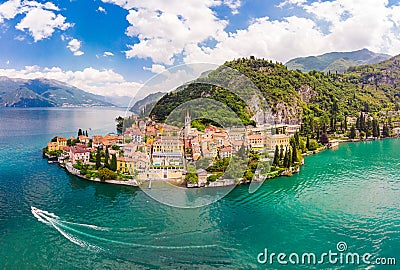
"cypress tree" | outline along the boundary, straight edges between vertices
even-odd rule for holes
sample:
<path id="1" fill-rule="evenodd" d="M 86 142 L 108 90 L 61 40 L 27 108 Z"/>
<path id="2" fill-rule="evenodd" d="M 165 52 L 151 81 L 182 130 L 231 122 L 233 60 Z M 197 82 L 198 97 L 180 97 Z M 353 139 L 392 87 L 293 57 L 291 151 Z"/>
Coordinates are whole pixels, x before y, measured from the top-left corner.
<path id="1" fill-rule="evenodd" d="M 293 148 L 292 153 L 292 164 L 295 164 L 293 163 L 298 162 L 297 152 L 297 148 L 295 148 L 297 147 Z"/>
<path id="2" fill-rule="evenodd" d="M 294 135 L 296 146 L 297 148 L 300 144 L 299 135 L 297 131 Z"/>
<path id="3" fill-rule="evenodd" d="M 356 119 L 356 129 L 359 130 L 360 130 L 360 119 L 358 116 Z"/>
<path id="4" fill-rule="evenodd" d="M 276 145 L 275 150 L 273 164 L 274 166 L 278 166 L 279 162 L 279 150 L 278 145 Z"/>
<path id="5" fill-rule="evenodd" d="M 353 125 L 350 130 L 349 138 L 351 139 L 355 139 L 356 135 L 356 130 L 354 126 L 355 125 Z"/>
<path id="6" fill-rule="evenodd" d="M 290 137 L 290 145 L 291 147 L 295 147 L 296 145 L 295 138 L 294 137 Z"/>
<path id="7" fill-rule="evenodd" d="M 281 161 L 282 160 L 284 156 L 284 152 L 283 145 L 280 145 L 280 149 L 279 160 Z"/>
<path id="8" fill-rule="evenodd" d="M 308 135 L 306 141 L 306 147 L 308 151 L 310 148 L 310 139 Z"/>
<path id="9" fill-rule="evenodd" d="M 360 131 L 364 131 L 364 124 L 365 124 L 363 115 L 361 112 L 360 116 L 359 129 Z"/>
<path id="10" fill-rule="evenodd" d="M 363 115 L 361 125 L 362 123 L 362 130 L 367 133 L 368 129 L 368 123 L 365 115 Z"/>
<path id="11" fill-rule="evenodd" d="M 109 152 L 107 147 L 106 146 L 105 154 L 104 167 L 108 168 L 110 167 L 109 164 Z"/>
<path id="12" fill-rule="evenodd" d="M 377 120 L 375 119 L 373 119 L 372 124 L 372 133 L 373 137 L 379 137 L 379 125 Z"/>
<path id="13" fill-rule="evenodd" d="M 289 164 L 288 166 L 289 160 L 289 151 L 287 150 L 286 149 L 283 161 L 283 167 L 285 168 L 289 168 Z"/>
<path id="14" fill-rule="evenodd" d="M 96 169 L 99 169 L 101 166 L 101 154 L 100 149 L 101 148 L 97 147 L 96 158 Z"/>
<path id="15" fill-rule="evenodd" d="M 83 135 L 82 130 L 83 129 L 79 129 L 78 132 L 78 136 L 79 136 Z"/>
<path id="16" fill-rule="evenodd" d="M 244 142 L 241 147 L 239 149 L 237 154 L 240 158 L 244 158 L 245 157 L 247 153 L 246 148 L 244 145 Z"/>
<path id="17" fill-rule="evenodd" d="M 367 122 L 366 123 L 366 138 L 367 138 L 371 136 L 371 131 L 370 131 L 372 128 L 372 123 L 370 119 L 368 118 Z"/>
<path id="18" fill-rule="evenodd" d="M 387 124 L 385 122 L 384 128 L 383 126 L 382 136 L 385 137 L 389 137 L 389 132 L 390 134 L 389 129 L 389 128 Z"/>
<path id="19" fill-rule="evenodd" d="M 380 129 L 378 119 L 377 122 L 377 134 L 378 136 L 376 137 L 380 137 L 381 133 L 380 135 Z"/>
<path id="20" fill-rule="evenodd" d="M 110 165 L 110 169 L 113 171 L 116 171 L 117 169 L 117 159 L 115 154 L 113 154 L 112 157 Z"/>

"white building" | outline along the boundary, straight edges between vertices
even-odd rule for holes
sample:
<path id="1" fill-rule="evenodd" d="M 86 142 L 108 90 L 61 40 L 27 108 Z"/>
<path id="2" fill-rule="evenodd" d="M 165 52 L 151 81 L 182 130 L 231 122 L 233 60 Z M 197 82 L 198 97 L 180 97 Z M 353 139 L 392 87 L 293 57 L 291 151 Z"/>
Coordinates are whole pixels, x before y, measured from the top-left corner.
<path id="1" fill-rule="evenodd" d="M 69 158 L 72 164 L 76 164 L 78 160 L 81 160 L 83 164 L 88 163 L 90 158 L 90 152 L 86 147 L 76 146 L 72 146 L 74 147 L 70 147 L 69 156 Z"/>

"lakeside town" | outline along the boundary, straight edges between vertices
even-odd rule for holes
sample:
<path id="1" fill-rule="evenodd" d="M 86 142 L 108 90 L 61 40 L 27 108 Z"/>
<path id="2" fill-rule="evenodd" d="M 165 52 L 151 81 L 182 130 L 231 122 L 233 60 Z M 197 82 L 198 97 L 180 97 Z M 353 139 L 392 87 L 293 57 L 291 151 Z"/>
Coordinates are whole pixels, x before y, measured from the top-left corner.
<path id="1" fill-rule="evenodd" d="M 52 163 L 57 163 L 72 174 L 88 180 L 126 185 L 137 186 L 152 180 L 168 181 L 176 185 L 190 187 L 214 187 L 261 181 L 283 175 L 289 176 L 298 172 L 304 163 L 303 156 L 325 149 L 338 147 L 339 142 L 377 139 L 389 135 L 389 131 L 386 125 L 376 125 L 369 134 L 359 130 L 360 125 L 374 121 L 362 112 L 359 117 L 347 117 L 346 122 L 346 133 L 328 137 L 326 133 L 322 132 L 320 138 L 300 137 L 301 124 L 261 124 L 254 126 L 222 128 L 210 125 L 201 130 L 192 126 L 191 112 L 187 111 L 184 122 L 184 128 L 157 122 L 150 118 L 143 118 L 135 113 L 126 118 L 118 118 L 121 134 L 94 135 L 90 137 L 87 131 L 79 130 L 77 137 L 66 138 L 58 136 L 54 137 L 43 150 L 43 155 Z M 392 122 L 390 132 L 390 136 L 398 136 L 400 132 L 400 122 Z M 236 170 L 227 170 L 228 166 L 236 163 Z"/>

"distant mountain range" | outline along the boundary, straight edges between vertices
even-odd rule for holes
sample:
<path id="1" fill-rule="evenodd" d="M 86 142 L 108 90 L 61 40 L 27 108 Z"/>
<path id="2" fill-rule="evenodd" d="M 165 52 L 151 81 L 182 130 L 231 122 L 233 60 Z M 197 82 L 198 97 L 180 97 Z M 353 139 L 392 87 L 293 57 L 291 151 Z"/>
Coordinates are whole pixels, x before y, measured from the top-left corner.
<path id="1" fill-rule="evenodd" d="M 107 101 L 105 97 L 89 93 L 70 85 L 56 80 L 43 79 L 33 79 L 33 80 L 9 78 L 4 76 L 0 76 L 0 107 L 57 107 L 80 106 L 90 107 L 91 106 L 114 106 L 113 104 Z"/>
<path id="2" fill-rule="evenodd" d="M 303 72 L 307 72 L 313 70 L 328 72 L 338 72 L 342 73 L 346 71 L 350 67 L 352 67 L 367 64 L 373 64 L 378 63 L 382 61 L 387 60 L 392 57 L 390 55 L 377 53 L 372 52 L 367 49 L 362 49 L 357 51 L 347 52 L 332 52 L 324 54 L 317 56 L 312 56 L 296 58 L 289 61 L 285 64 L 289 70 L 294 70 L 298 69 Z"/>

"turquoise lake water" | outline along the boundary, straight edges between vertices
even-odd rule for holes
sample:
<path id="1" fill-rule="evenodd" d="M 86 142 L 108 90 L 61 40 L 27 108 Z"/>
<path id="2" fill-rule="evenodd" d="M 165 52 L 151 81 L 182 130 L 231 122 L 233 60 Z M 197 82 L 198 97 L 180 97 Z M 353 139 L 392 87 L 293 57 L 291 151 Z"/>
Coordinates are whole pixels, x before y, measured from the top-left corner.
<path id="1" fill-rule="evenodd" d="M 248 186 L 239 186 L 224 198 L 208 206 L 194 209 L 180 209 L 167 206 L 153 200 L 138 188 L 117 186 L 88 182 L 67 174 L 63 169 L 41 158 L 41 149 L 54 135 L 75 136 L 77 128 L 88 129 L 91 135 L 115 131 L 114 118 L 126 112 L 110 109 L 0 109 L 0 269 L 244 269 L 280 269 L 284 267 L 279 262 L 260 264 L 256 257 L 267 248 L 269 253 L 310 253 L 321 254 L 330 250 L 338 252 L 337 246 L 338 242 L 346 242 L 348 252 L 371 253 L 372 258 L 396 258 L 397 266 L 329 264 L 325 263 L 314 265 L 287 265 L 284 269 L 366 269 L 399 269 L 400 258 L 400 139 L 393 139 L 373 142 L 342 144 L 338 150 L 330 150 L 306 158 L 306 164 L 298 175 L 270 180 L 254 193 L 249 195 Z M 52 218 L 50 224 L 44 224 L 31 214 L 31 205 L 58 216 Z"/>

